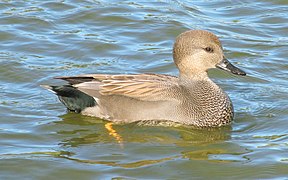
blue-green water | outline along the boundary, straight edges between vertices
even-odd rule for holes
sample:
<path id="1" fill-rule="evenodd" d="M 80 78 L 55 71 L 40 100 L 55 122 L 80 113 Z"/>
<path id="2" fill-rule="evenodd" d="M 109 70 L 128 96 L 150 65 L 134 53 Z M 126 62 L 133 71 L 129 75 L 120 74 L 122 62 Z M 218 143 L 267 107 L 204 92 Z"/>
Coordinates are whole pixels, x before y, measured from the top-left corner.
<path id="1" fill-rule="evenodd" d="M 122 179 L 191 179 L 195 178 L 212 179 L 288 179 L 288 89 L 287 85 L 288 59 L 288 0 L 237 1 L 221 0 L 211 1 L 207 0 L 191 1 L 100 1 L 92 0 L 80 1 L 74 0 L 52 1 L 27 0 L 23 1 L 4 0 L 0 2 L 0 115 L 0 179 Z M 88 73 L 142 73 L 146 72 L 178 74 L 171 57 L 172 46 L 176 36 L 187 29 L 204 29 L 212 31 L 220 37 L 228 59 L 239 67 L 247 72 L 247 77 L 237 77 L 218 70 L 210 70 L 210 77 L 228 93 L 234 103 L 235 119 L 231 127 L 209 130 L 199 130 L 183 127 L 143 127 L 132 124 L 113 126 L 114 134 L 108 131 L 106 122 L 98 119 L 67 112 L 56 96 L 39 87 L 40 84 L 62 84 L 53 76 L 74 75 Z"/>

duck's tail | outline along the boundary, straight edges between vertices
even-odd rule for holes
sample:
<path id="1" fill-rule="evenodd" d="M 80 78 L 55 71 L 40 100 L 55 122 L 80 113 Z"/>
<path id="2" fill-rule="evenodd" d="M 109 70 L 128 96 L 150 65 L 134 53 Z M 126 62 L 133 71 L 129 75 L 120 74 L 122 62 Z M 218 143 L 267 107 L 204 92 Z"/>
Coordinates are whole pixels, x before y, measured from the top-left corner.
<path id="1" fill-rule="evenodd" d="M 73 111 L 77 113 L 79 113 L 86 108 L 96 106 L 97 103 L 93 97 L 86 94 L 78 90 L 72 86 L 70 85 L 56 86 L 42 85 L 40 86 L 56 94 L 61 102 L 66 106 L 68 110 Z"/>

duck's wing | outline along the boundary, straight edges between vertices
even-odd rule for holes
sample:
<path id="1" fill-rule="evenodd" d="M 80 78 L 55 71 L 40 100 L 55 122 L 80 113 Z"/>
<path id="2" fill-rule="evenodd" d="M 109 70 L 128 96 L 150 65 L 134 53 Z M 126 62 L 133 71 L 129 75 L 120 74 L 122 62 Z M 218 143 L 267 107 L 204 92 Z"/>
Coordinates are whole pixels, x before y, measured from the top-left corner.
<path id="1" fill-rule="evenodd" d="M 79 90 L 89 95 L 94 97 L 98 97 L 102 95 L 114 95 L 123 96 L 139 100 L 148 101 L 155 101 L 166 100 L 175 98 L 177 90 L 179 87 L 178 82 L 178 78 L 173 76 L 160 74 L 146 74 L 124 75 L 118 75 L 96 74 L 88 74 L 86 75 L 75 76 L 69 77 L 55 77 L 58 79 L 66 80 L 72 85 Z"/>

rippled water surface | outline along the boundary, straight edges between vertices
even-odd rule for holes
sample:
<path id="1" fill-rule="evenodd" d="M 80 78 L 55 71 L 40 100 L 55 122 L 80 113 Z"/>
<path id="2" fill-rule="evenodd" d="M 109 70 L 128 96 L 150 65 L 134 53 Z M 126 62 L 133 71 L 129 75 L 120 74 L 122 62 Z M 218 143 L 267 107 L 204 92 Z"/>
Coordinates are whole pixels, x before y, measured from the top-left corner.
<path id="1" fill-rule="evenodd" d="M 89 0 L 83 1 L 71 0 L 53 1 L 27 0 L 23 1 L 3 0 L 0 3 L 0 83 L 0 179 L 95 179 L 190 179 L 194 178 L 215 179 L 288 179 L 288 88 L 287 84 L 288 64 L 288 14 L 288 0 L 236 1 L 223 0 L 173 1 L 103 1 Z M 64 107 L 53 94 L 39 87 L 40 84 L 60 84 L 64 82 L 53 80 L 53 76 L 74 75 L 85 73 L 142 73 L 146 72 L 174 74 L 178 73 L 172 60 L 171 51 L 174 39 L 178 34 L 189 29 L 204 29 L 212 31 L 219 36 L 223 44 L 227 58 L 239 67 L 247 72 L 247 77 L 237 77 L 219 70 L 210 70 L 210 77 L 228 93 L 234 103 L 235 119 L 231 126 L 218 129 L 210 129 L 197 130 L 186 127 L 142 127 L 134 124 L 122 125 L 112 125 L 99 119 L 66 112 Z"/>

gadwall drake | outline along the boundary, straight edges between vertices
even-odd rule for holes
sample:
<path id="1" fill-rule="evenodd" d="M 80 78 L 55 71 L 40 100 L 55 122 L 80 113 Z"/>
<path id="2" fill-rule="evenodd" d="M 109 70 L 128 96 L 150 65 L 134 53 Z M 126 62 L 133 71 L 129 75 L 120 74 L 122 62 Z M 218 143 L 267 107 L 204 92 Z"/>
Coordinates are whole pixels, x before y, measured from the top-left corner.
<path id="1" fill-rule="evenodd" d="M 208 78 L 207 70 L 216 67 L 230 72 L 237 75 L 246 75 L 245 72 L 234 66 L 224 57 L 222 45 L 217 36 L 210 32 L 202 30 L 190 30 L 179 35 L 174 43 L 173 52 L 173 59 L 180 73 L 178 77 L 161 74 L 143 74 L 121 75 L 99 74 L 89 74 L 76 76 L 56 77 L 55 78 L 67 81 L 70 85 L 56 86 L 43 86 L 57 94 L 62 103 L 66 106 L 68 110 L 90 116 L 95 116 L 112 122 L 125 123 L 149 121 L 165 121 L 179 124 L 190 125 L 200 127 L 215 127 L 230 124 L 234 116 L 232 103 L 227 94 L 217 85 Z"/>

